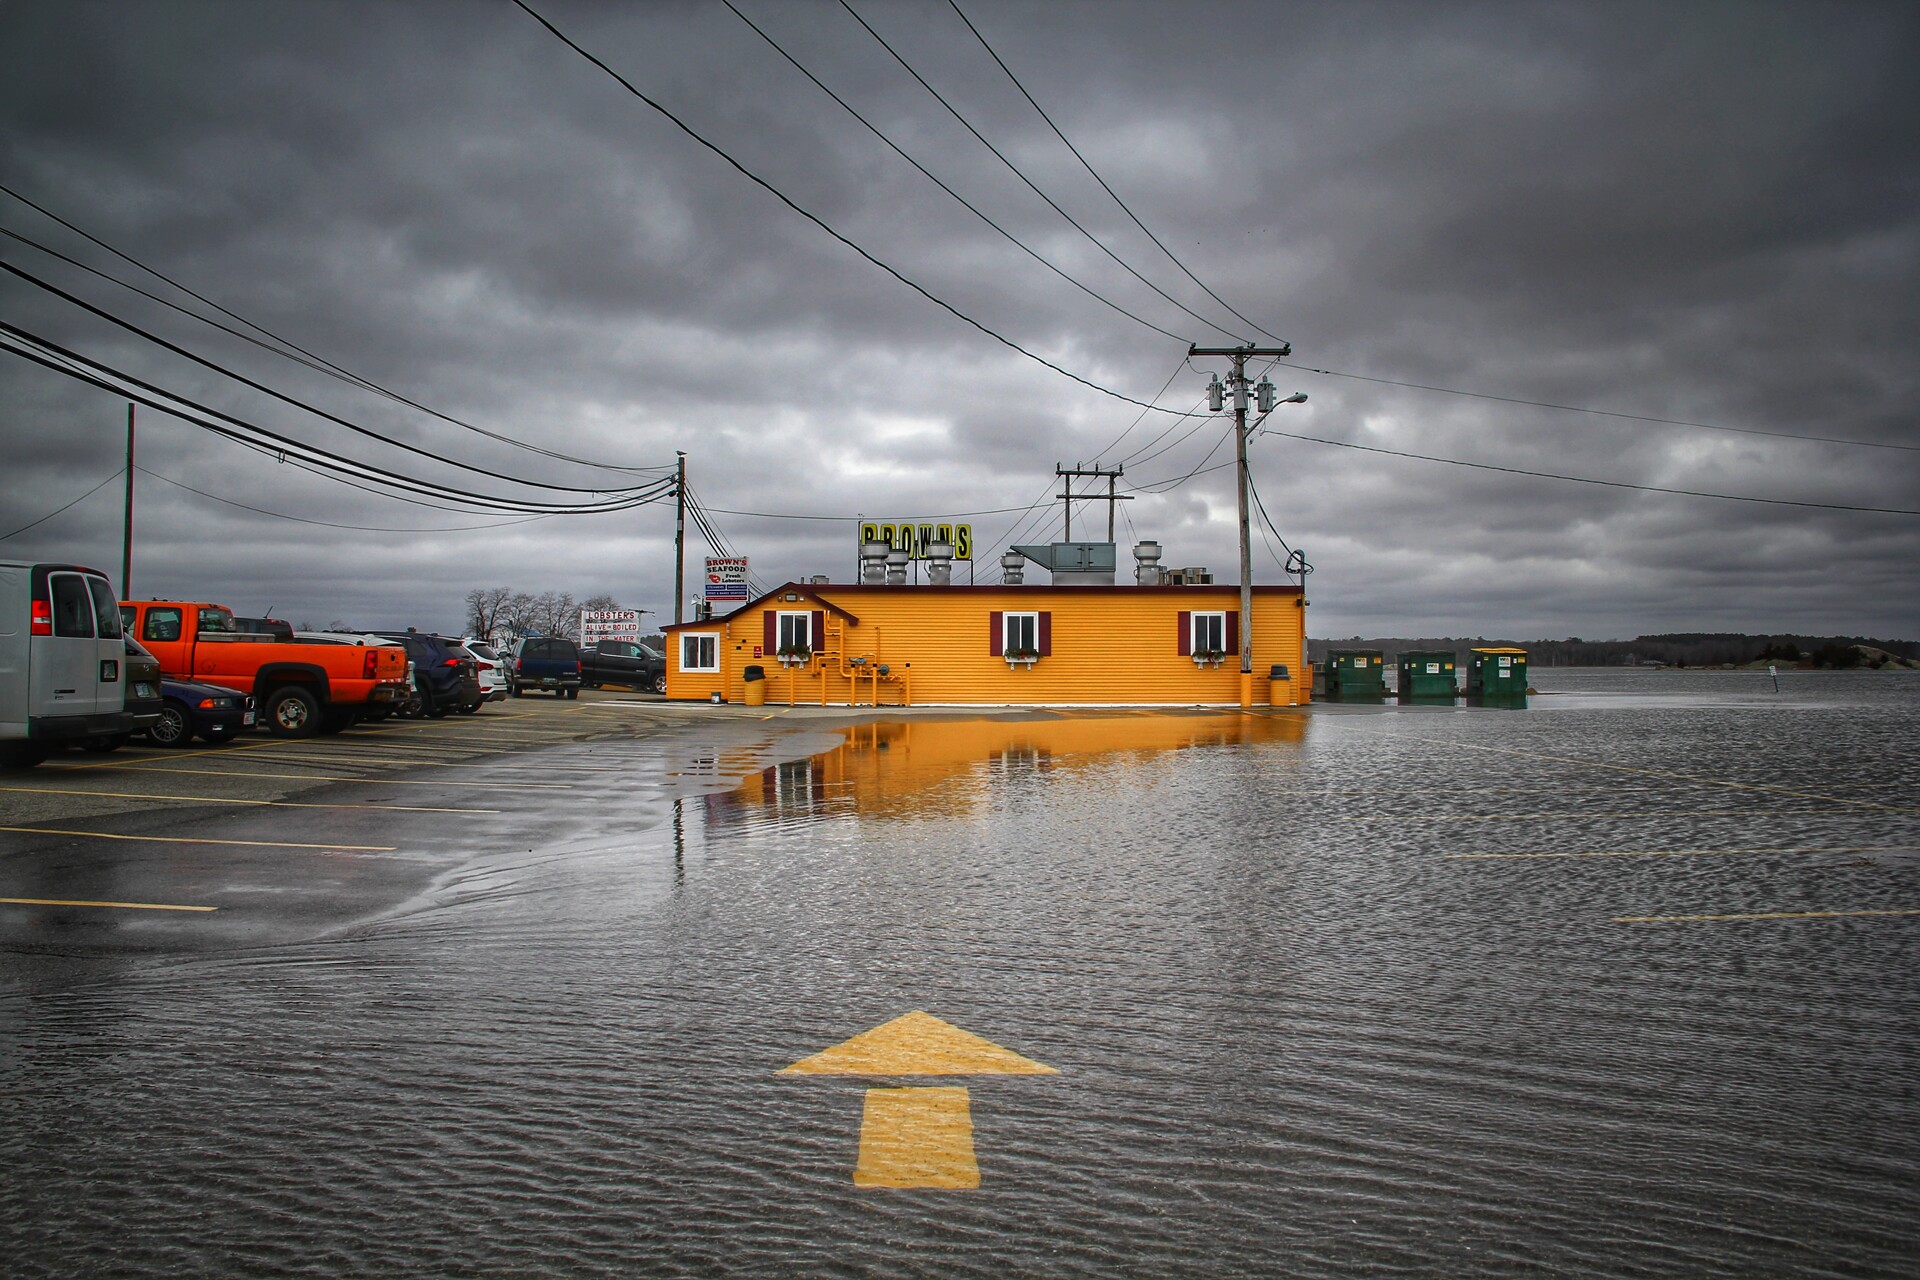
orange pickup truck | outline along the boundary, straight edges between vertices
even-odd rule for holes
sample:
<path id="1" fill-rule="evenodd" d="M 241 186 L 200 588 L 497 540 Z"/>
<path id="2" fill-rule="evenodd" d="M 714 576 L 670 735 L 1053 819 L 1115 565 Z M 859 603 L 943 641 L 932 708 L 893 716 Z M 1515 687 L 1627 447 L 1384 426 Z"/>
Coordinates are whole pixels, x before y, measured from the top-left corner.
<path id="1" fill-rule="evenodd" d="M 407 654 L 402 645 L 354 646 L 310 643 L 239 631 L 230 609 L 206 602 L 132 601 L 119 604 L 125 630 L 154 654 L 165 676 L 226 687 L 255 696 L 261 722 L 275 735 L 293 738 L 338 732 L 369 713 L 384 711 L 406 696 Z"/>

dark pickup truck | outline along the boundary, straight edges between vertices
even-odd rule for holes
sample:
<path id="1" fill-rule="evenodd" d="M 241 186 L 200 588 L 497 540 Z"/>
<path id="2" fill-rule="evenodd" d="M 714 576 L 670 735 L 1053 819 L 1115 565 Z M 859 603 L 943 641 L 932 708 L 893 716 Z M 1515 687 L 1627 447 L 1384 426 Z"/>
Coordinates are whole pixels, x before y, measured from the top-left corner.
<path id="1" fill-rule="evenodd" d="M 595 688 L 603 684 L 614 684 L 664 694 L 666 683 L 666 666 L 663 654 L 645 644 L 624 640 L 601 640 L 580 649 L 581 681 L 586 688 Z"/>

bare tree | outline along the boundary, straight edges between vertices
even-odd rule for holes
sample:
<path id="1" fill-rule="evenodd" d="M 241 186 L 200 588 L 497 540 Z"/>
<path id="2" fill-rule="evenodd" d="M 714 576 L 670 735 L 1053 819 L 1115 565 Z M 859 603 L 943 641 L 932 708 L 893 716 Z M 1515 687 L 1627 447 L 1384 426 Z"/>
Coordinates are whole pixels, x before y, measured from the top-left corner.
<path id="1" fill-rule="evenodd" d="M 578 607 L 570 593 L 549 591 L 528 600 L 528 614 L 523 624 L 551 636 L 574 636 L 578 631 Z"/>
<path id="2" fill-rule="evenodd" d="M 477 589 L 468 593 L 465 599 L 467 610 L 467 620 L 473 634 L 484 639 L 492 636 L 501 627 L 512 620 L 508 615 L 509 605 L 514 596 L 510 587 L 501 586 L 487 589 Z"/>

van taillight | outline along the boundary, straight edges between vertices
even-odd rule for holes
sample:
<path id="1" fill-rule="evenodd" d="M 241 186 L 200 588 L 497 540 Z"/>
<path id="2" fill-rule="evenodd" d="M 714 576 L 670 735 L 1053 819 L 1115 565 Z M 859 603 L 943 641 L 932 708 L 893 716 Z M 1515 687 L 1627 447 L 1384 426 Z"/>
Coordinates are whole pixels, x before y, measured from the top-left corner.
<path id="1" fill-rule="evenodd" d="M 49 636 L 53 635 L 51 606 L 49 600 L 36 599 L 31 602 L 31 617 L 30 634 L 34 636 Z"/>
<path id="2" fill-rule="evenodd" d="M 459 664 L 459 659 L 451 657 L 442 661 L 442 665 L 449 667 L 457 667 Z"/>

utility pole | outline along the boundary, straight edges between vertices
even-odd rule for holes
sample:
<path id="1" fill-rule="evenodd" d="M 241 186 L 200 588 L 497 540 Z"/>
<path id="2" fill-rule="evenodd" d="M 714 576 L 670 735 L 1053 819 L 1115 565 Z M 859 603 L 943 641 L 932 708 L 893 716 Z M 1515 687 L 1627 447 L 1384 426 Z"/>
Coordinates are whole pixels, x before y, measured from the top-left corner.
<path id="1" fill-rule="evenodd" d="M 127 430 L 124 517 L 123 568 L 121 586 L 121 600 L 132 600 L 130 580 L 133 539 L 133 523 L 135 466 L 135 405 L 130 401 L 127 410 Z"/>
<path id="2" fill-rule="evenodd" d="M 1104 478 L 1108 481 L 1108 492 L 1103 499 L 1109 503 L 1108 541 L 1113 542 L 1115 531 L 1115 513 L 1118 501 L 1133 500 L 1132 495 L 1118 495 L 1115 488 L 1117 478 L 1124 473 L 1123 467 L 1109 470 L 1096 467 L 1067 469 L 1062 464 L 1056 464 L 1056 475 L 1064 479 L 1064 492 L 1058 496 L 1064 501 L 1066 511 L 1063 541 L 1071 542 L 1071 503 L 1075 498 L 1100 500 L 1101 494 L 1073 494 L 1072 480 L 1079 477 Z"/>
<path id="3" fill-rule="evenodd" d="M 682 621 L 684 590 L 684 541 L 686 494 L 686 467 L 684 451 L 676 451 L 677 461 L 676 502 L 674 605 L 673 614 L 675 625 Z"/>
<path id="4" fill-rule="evenodd" d="M 1276 347 L 1190 348 L 1190 356 L 1223 356 L 1232 359 L 1232 373 L 1224 387 L 1216 375 L 1209 386 L 1209 408 L 1216 413 L 1222 409 L 1225 393 L 1232 392 L 1235 418 L 1240 585 L 1239 635 L 1240 643 L 1240 668 L 1239 705 L 1245 710 L 1252 706 L 1253 679 L 1252 674 L 1252 567 L 1250 543 L 1249 482 L 1247 458 L 1247 415 L 1250 387 L 1245 375 L 1245 361 L 1250 357 L 1284 358 L 1292 354 L 1290 344 L 1283 343 Z M 1257 390 L 1257 406 L 1262 415 L 1271 411 L 1276 404 L 1273 384 L 1263 376 Z M 1307 396 L 1297 392 L 1287 402 L 1304 402 Z"/>

